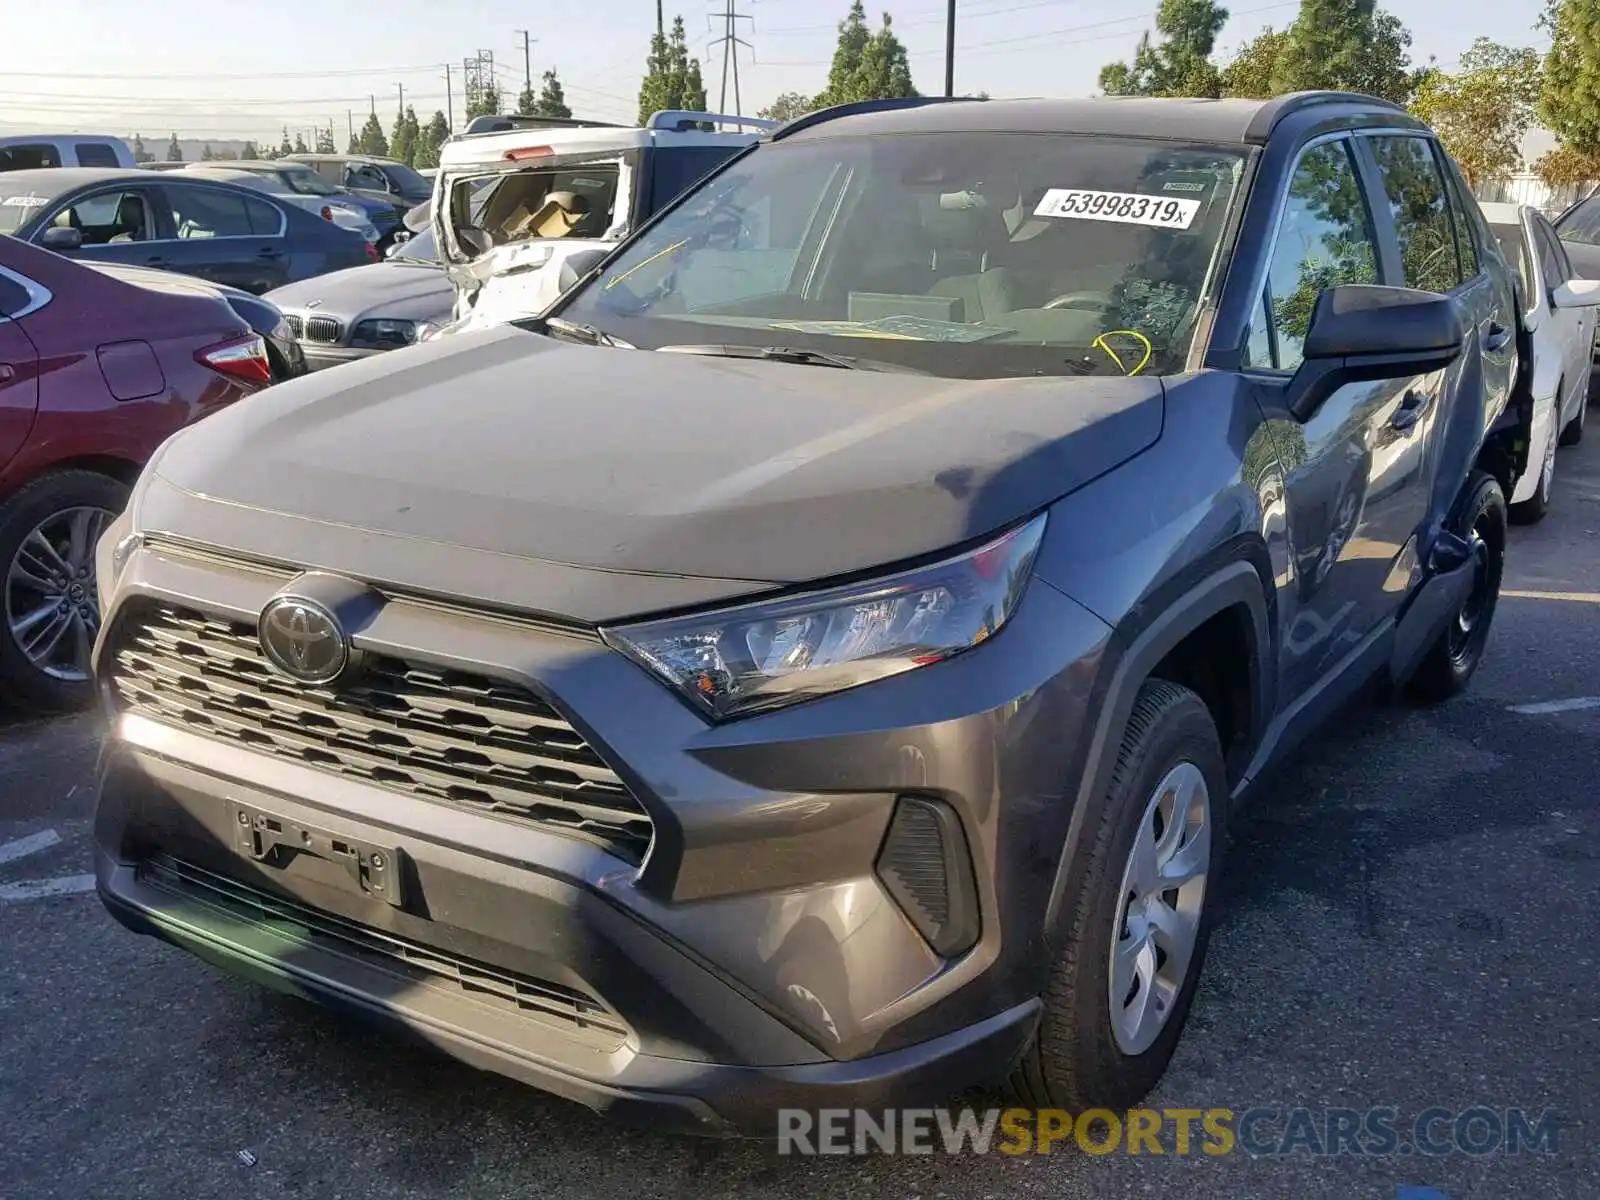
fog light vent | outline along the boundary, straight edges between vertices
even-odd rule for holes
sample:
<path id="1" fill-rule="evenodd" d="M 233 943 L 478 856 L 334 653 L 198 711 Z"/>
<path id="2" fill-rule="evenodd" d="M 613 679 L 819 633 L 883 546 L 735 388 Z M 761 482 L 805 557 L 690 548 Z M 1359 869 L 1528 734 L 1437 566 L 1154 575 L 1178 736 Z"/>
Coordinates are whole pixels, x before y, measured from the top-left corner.
<path id="1" fill-rule="evenodd" d="M 930 798 L 906 796 L 899 799 L 877 863 L 878 874 L 887 889 L 934 951 L 947 957 L 968 949 L 977 939 L 979 923 L 974 879 L 968 846 L 959 819 L 948 805 Z"/>

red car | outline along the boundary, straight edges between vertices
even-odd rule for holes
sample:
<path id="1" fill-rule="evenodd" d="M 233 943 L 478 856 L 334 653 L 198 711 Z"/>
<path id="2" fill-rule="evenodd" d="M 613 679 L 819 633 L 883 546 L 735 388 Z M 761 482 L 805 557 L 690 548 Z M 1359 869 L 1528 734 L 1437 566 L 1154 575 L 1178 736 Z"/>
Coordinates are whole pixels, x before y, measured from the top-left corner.
<path id="1" fill-rule="evenodd" d="M 213 290 L 181 276 L 131 283 L 6 236 L 0 236 L 0 699 L 37 711 L 77 707 L 90 699 L 90 652 L 99 623 L 94 548 L 99 535 L 121 509 L 145 461 L 168 436 L 188 423 L 256 391 L 272 381 L 264 340 Z"/>

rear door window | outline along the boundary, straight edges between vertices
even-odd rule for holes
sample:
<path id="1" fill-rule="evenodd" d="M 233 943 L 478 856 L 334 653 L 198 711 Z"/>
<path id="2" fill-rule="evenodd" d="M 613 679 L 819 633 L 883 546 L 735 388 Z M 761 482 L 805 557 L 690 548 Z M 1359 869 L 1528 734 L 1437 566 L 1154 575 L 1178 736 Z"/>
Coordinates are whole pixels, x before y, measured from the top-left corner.
<path id="1" fill-rule="evenodd" d="M 103 143 L 87 142 L 79 142 L 74 148 L 79 165 L 87 167 L 116 167 L 120 165 L 118 158 L 112 147 Z"/>
<path id="2" fill-rule="evenodd" d="M 251 198 L 243 201 L 246 211 L 251 233 L 260 236 L 279 236 L 283 231 L 285 219 L 278 209 L 268 202 Z"/>
<path id="3" fill-rule="evenodd" d="M 205 187 L 176 187 L 168 189 L 177 238 L 188 239 L 251 236 L 253 231 L 244 198 Z"/>
<path id="4" fill-rule="evenodd" d="M 142 191 L 134 189 L 120 189 L 101 192 L 79 199 L 56 212 L 49 222 L 50 227 L 76 228 L 83 234 L 83 246 L 92 246 L 153 240 L 157 235 L 150 204 Z"/>
<path id="5" fill-rule="evenodd" d="M 1422 136 L 1373 136 L 1369 142 L 1380 171 L 1384 191 L 1388 200 L 1400 248 L 1406 286 L 1441 293 L 1450 292 L 1461 284 L 1464 277 L 1443 176 L 1429 140 Z"/>
<path id="6" fill-rule="evenodd" d="M 0 147 L 0 171 L 36 169 L 61 167 L 61 156 L 55 146 L 49 143 L 23 144 Z"/>

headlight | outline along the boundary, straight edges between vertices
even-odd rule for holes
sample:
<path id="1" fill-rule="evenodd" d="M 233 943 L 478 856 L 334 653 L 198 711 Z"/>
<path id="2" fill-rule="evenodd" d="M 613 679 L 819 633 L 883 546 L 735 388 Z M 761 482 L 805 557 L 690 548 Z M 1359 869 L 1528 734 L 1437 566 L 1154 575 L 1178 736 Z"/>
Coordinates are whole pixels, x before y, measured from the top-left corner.
<path id="1" fill-rule="evenodd" d="M 992 637 L 1011 616 L 1027 581 L 1046 523 L 1044 514 L 957 557 L 891 577 L 767 603 L 604 630 L 605 640 L 669 683 L 714 720 L 768 710 L 895 675 L 943 660 Z"/>
<path id="2" fill-rule="evenodd" d="M 420 335 L 419 324 L 411 320 L 388 319 L 367 319 L 357 323 L 351 335 L 351 345 L 355 347 L 390 349 L 409 345 L 418 340 Z"/>

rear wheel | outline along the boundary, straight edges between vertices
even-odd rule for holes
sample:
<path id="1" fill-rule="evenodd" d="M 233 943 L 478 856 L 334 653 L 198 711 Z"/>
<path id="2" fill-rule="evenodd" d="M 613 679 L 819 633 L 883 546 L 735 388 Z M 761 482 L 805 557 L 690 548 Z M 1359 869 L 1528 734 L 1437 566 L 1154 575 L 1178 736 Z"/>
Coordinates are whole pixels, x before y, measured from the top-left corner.
<path id="1" fill-rule="evenodd" d="M 1472 588 L 1460 610 L 1425 655 L 1408 688 L 1413 698 L 1426 702 L 1440 702 L 1464 692 L 1482 659 L 1500 592 L 1506 544 L 1507 514 L 1503 492 L 1493 477 L 1475 471 L 1468 497 L 1452 527 L 1473 546 Z"/>
<path id="2" fill-rule="evenodd" d="M 61 711 L 85 706 L 91 699 L 90 656 L 100 622 L 95 569 L 95 544 L 126 503 L 127 487 L 106 475 L 84 470 L 67 470 L 46 475 L 25 486 L 0 507 L 0 695 L 21 708 L 36 711 Z"/>
<path id="3" fill-rule="evenodd" d="M 1046 988 L 1039 1028 L 1011 1080 L 1013 1090 L 1033 1107 L 1125 1109 L 1145 1096 L 1158 1082 L 1175 1050 L 1197 984 L 1209 934 L 1211 905 L 1221 861 L 1227 794 L 1220 741 L 1209 711 L 1194 692 L 1161 680 L 1143 686 L 1131 715 L 1105 805 L 1086 845 L 1081 881 L 1066 910 L 1065 947 Z"/>

